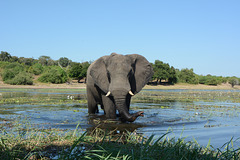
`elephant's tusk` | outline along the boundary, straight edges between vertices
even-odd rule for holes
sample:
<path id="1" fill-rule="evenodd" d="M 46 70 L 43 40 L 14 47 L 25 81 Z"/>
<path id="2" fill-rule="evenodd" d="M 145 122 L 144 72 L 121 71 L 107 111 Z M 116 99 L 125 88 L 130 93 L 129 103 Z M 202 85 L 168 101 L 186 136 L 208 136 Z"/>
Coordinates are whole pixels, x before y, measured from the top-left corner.
<path id="1" fill-rule="evenodd" d="M 108 97 L 111 93 L 109 90 L 108 93 L 107 92 L 106 97 Z"/>
<path id="2" fill-rule="evenodd" d="M 131 96 L 135 96 L 134 95 L 130 89 L 129 93 Z"/>

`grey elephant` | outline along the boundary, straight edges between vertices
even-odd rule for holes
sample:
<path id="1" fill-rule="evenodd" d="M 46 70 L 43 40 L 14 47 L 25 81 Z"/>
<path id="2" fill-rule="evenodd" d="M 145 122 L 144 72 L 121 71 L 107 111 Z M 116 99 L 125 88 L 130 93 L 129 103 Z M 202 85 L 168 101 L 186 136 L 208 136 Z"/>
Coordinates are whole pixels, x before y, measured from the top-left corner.
<path id="1" fill-rule="evenodd" d="M 92 63 L 89 67 L 87 73 L 87 82 L 86 86 L 87 88 L 88 110 L 88 114 L 93 114 L 98 113 L 98 104 L 100 104 L 105 114 L 107 119 L 116 119 L 117 116 L 116 111 L 118 110 L 122 121 L 126 121 L 131 122 L 135 121 L 138 116 L 143 116 L 143 112 L 141 111 L 131 114 L 129 112 L 130 102 L 132 96 L 140 91 L 151 78 L 153 74 L 153 70 L 151 64 L 147 61 L 145 57 L 137 54 L 123 55 L 113 53 L 109 56 L 105 56 L 101 57 Z"/>

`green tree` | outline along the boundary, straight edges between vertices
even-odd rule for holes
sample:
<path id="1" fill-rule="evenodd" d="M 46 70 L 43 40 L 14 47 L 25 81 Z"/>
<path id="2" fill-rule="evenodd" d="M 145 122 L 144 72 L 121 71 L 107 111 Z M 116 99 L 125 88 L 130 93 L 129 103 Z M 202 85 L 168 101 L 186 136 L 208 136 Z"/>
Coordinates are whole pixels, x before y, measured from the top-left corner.
<path id="1" fill-rule="evenodd" d="M 233 88 L 234 86 L 239 84 L 239 81 L 237 77 L 233 77 L 229 79 L 229 85 L 230 83 Z"/>
<path id="2" fill-rule="evenodd" d="M 198 84 L 199 82 L 198 77 L 193 71 L 193 69 L 189 69 L 185 68 L 187 69 L 182 69 L 179 73 L 178 77 L 180 82 L 185 83 L 194 84 Z"/>
<path id="3" fill-rule="evenodd" d="M 25 65 L 32 66 L 34 64 L 34 60 L 35 59 L 31 58 L 20 57 L 19 59 L 18 57 L 18 62 Z"/>
<path id="4" fill-rule="evenodd" d="M 162 79 L 163 80 L 169 81 L 167 82 L 173 84 L 177 82 L 177 78 L 175 69 L 174 67 L 170 67 L 168 63 L 163 63 L 162 61 L 156 60 L 154 64 L 153 63 L 153 68 L 154 72 L 153 79 L 156 79 L 158 84 L 159 81 L 161 84 Z"/>
<path id="5" fill-rule="evenodd" d="M 6 81 L 6 83 L 14 85 L 32 85 L 33 83 L 33 79 L 30 73 L 28 73 L 24 71 L 23 71 L 19 73 L 15 76 L 15 77 L 11 79 Z"/>
<path id="6" fill-rule="evenodd" d="M 37 63 L 33 65 L 32 68 L 32 73 L 34 73 L 36 75 L 41 75 L 39 74 L 43 73 L 44 68 L 43 68 L 42 64 L 38 63 Z"/>
<path id="7" fill-rule="evenodd" d="M 10 61 L 11 57 L 12 58 L 10 54 L 7 52 L 1 51 L 0 57 L 0 61 Z"/>
<path id="8" fill-rule="evenodd" d="M 68 77 L 65 71 L 58 66 L 54 66 L 52 67 L 51 67 L 42 74 L 38 79 L 40 82 L 49 83 L 51 83 L 58 84 L 67 82 L 68 78 Z"/>
<path id="9" fill-rule="evenodd" d="M 78 82 L 85 77 L 86 77 L 88 66 L 89 68 L 90 64 L 89 62 L 78 63 L 74 62 L 71 64 L 71 68 L 69 70 L 69 77 L 78 79 Z"/>
<path id="10" fill-rule="evenodd" d="M 202 75 L 198 76 L 200 85 L 201 84 L 210 85 L 217 85 L 222 83 L 226 80 L 222 77 L 220 77 L 209 75 L 205 76 Z"/>
<path id="11" fill-rule="evenodd" d="M 69 59 L 65 57 L 61 57 L 58 61 L 59 63 L 62 67 L 66 67 L 70 64 L 70 60 Z"/>
<path id="12" fill-rule="evenodd" d="M 7 82 L 5 81 L 12 79 L 19 73 L 23 71 L 24 71 L 24 66 L 18 63 L 11 63 L 5 67 L 3 73 L 2 72 L 2 77 L 3 81 Z"/>
<path id="13" fill-rule="evenodd" d="M 2 78 L 5 83 L 16 85 L 24 85 L 29 84 L 29 85 L 33 84 L 33 82 L 31 74 L 30 74 L 25 71 L 24 70 L 24 66 L 18 63 L 11 63 L 5 67 L 3 72 L 2 74 Z"/>
<path id="14" fill-rule="evenodd" d="M 40 56 L 38 60 L 40 61 L 38 62 L 44 66 L 49 66 L 56 65 L 56 62 L 53 60 L 48 56 Z"/>

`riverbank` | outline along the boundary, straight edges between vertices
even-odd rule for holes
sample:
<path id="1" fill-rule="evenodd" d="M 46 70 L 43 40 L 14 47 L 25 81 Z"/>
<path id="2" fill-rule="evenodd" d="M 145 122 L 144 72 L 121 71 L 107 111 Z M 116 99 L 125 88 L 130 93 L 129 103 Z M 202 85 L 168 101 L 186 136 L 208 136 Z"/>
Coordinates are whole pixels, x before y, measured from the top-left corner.
<path id="1" fill-rule="evenodd" d="M 181 83 L 183 84 L 167 85 L 156 85 L 158 86 L 152 85 L 147 85 L 143 88 L 146 89 L 201 89 L 220 90 L 230 90 L 239 89 L 240 91 L 240 85 L 238 85 L 234 86 L 234 88 L 229 84 L 223 84 L 215 86 L 199 84 L 196 85 L 192 84 L 187 84 Z M 6 84 L 1 81 L 0 82 L 0 89 L 14 88 L 18 88 L 33 89 L 51 88 L 58 89 L 82 89 L 86 88 L 86 84 L 82 83 L 76 83 L 66 84 L 68 83 L 60 84 L 42 83 L 35 83 L 32 85 L 12 85 Z"/>

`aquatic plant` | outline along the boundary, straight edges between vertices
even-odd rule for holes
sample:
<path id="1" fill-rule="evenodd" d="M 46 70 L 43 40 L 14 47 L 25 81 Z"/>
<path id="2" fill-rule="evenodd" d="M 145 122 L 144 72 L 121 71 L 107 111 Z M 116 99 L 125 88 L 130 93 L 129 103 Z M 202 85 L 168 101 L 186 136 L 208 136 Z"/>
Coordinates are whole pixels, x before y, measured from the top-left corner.
<path id="1" fill-rule="evenodd" d="M 157 139 L 156 140 L 152 134 L 149 138 L 135 132 L 130 132 L 126 131 L 122 133 L 117 133 L 113 131 L 109 131 L 98 128 L 88 132 L 84 132 L 77 126 L 75 130 L 41 129 L 36 129 L 26 118 L 26 121 L 21 123 L 15 123 L 10 130 L 7 129 L 1 130 L 0 137 L 0 159 L 65 159 L 67 160 L 72 159 L 115 159 L 113 160 L 127 159 L 184 159 L 236 159 L 240 158 L 240 148 L 236 149 L 231 148 L 229 144 L 233 143 L 232 139 L 226 143 L 226 147 L 223 151 L 219 149 L 215 150 L 210 148 L 210 143 L 205 147 L 200 146 L 196 141 L 191 142 L 189 141 L 185 141 L 185 138 L 181 138 L 177 139 L 173 138 L 169 139 L 166 138 L 167 132 Z"/>

